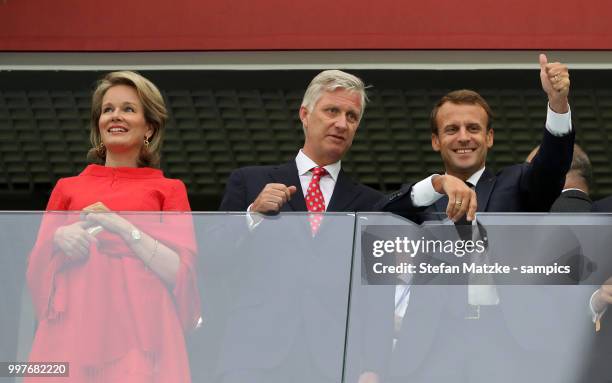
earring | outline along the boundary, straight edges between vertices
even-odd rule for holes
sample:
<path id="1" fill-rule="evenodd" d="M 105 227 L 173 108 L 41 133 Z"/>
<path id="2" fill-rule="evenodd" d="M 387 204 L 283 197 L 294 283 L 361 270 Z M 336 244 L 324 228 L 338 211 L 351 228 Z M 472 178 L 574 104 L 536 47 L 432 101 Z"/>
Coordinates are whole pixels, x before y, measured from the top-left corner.
<path id="1" fill-rule="evenodd" d="M 100 143 L 97 147 L 96 145 L 96 150 L 98 154 L 98 155 L 103 156 L 105 153 L 105 147 L 103 143 L 104 142 L 100 142 Z"/>
<path id="2" fill-rule="evenodd" d="M 144 144 L 146 148 L 148 148 L 150 143 L 149 140 L 149 138 L 145 136 L 144 140 Z"/>

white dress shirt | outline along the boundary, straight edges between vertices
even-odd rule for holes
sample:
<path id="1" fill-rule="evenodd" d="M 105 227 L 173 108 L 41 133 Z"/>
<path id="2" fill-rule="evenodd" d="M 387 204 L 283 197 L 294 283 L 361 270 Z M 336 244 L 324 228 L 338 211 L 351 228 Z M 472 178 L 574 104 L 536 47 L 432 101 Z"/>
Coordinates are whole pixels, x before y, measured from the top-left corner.
<path id="1" fill-rule="evenodd" d="M 327 174 L 320 178 L 319 186 L 324 199 L 325 209 L 326 211 L 332 196 L 341 168 L 341 161 L 336 162 L 323 167 L 327 170 Z M 300 186 L 304 196 L 307 194 L 308 187 L 313 175 L 311 169 L 318 166 L 312 159 L 310 159 L 301 148 L 295 158 L 297 168 L 300 181 Z M 252 230 L 260 223 L 263 218 L 260 214 L 251 214 L 252 202 L 247 209 L 247 222 L 250 230 Z M 296 185 L 285 185 L 288 186 L 298 186 Z"/>
<path id="2" fill-rule="evenodd" d="M 325 176 L 321 177 L 319 183 L 325 204 L 325 209 L 327 209 L 333 193 L 334 188 L 338 178 L 339 173 L 341 169 L 341 160 L 334 163 L 324 166 L 327 172 Z M 319 166 L 300 149 L 295 159 L 302 190 L 304 197 L 307 193 L 307 189 L 312 178 L 311 168 Z"/>

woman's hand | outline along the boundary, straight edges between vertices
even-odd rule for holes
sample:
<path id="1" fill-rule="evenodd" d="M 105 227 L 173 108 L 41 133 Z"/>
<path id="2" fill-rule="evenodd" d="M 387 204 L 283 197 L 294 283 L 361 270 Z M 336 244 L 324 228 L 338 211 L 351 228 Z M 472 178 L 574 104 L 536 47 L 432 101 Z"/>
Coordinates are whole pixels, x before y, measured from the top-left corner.
<path id="1" fill-rule="evenodd" d="M 88 206 L 83 209 L 84 212 L 110 212 L 111 210 L 106 207 L 104 203 L 100 202 L 96 202 Z"/>
<path id="2" fill-rule="evenodd" d="M 113 213 L 101 202 L 97 202 L 84 208 L 83 211 L 88 213 L 85 218 L 89 224 L 100 225 L 108 231 L 118 234 L 126 239 L 134 228 L 130 222 L 117 214 Z M 95 214 L 97 213 L 104 213 L 102 214 Z"/>
<path id="3" fill-rule="evenodd" d="M 65 255 L 74 260 L 78 260 L 87 258 L 89 254 L 89 250 L 91 243 L 97 243 L 96 238 L 86 230 L 91 225 L 86 222 L 80 221 L 70 225 L 59 227 L 54 234 L 54 244 L 63 251 Z"/>
<path id="4" fill-rule="evenodd" d="M 117 214 L 112 212 L 102 202 L 97 202 L 84 209 L 85 219 L 90 226 L 94 226 L 98 225 L 111 232 L 113 232 L 121 236 L 132 250 L 136 256 L 140 258 L 146 266 L 154 272 L 166 283 L 171 286 L 174 285 L 180 265 L 180 259 L 176 252 L 148 234 L 140 231 L 131 222 Z"/>

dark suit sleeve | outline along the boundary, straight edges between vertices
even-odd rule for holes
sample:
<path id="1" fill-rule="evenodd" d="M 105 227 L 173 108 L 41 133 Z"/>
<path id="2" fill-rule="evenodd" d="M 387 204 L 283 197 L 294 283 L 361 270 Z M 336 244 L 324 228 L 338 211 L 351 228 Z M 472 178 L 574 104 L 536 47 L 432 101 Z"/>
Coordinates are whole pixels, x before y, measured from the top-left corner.
<path id="1" fill-rule="evenodd" d="M 398 191 L 386 196 L 379 202 L 375 208 L 376 211 L 391 212 L 417 223 L 421 223 L 423 220 L 423 213 L 429 208 L 428 206 L 418 207 L 413 205 L 411 195 L 412 188 L 415 184 L 406 184 Z"/>
<path id="2" fill-rule="evenodd" d="M 612 212 L 612 196 L 610 196 L 594 202 L 593 201 L 592 210 L 594 212 Z"/>
<path id="3" fill-rule="evenodd" d="M 592 208 L 592 202 L 588 195 L 582 191 L 578 190 L 566 190 L 556 199 L 552 206 L 550 210 L 552 212 L 590 212 Z"/>
<path id="4" fill-rule="evenodd" d="M 565 176 L 571 165 L 575 135 L 574 131 L 564 136 L 558 137 L 553 135 L 545 128 L 541 145 L 537 155 L 533 160 L 531 164 L 525 164 L 525 170 L 522 174 L 520 185 L 522 195 L 525 200 L 530 211 L 548 211 L 557 197 L 560 195 L 565 181 Z"/>
<path id="5" fill-rule="evenodd" d="M 242 169 L 237 169 L 232 172 L 228 178 L 225 191 L 219 210 L 222 211 L 246 211 L 251 202 L 247 201 L 246 181 Z"/>
<path id="6" fill-rule="evenodd" d="M 414 184 L 407 184 L 403 185 L 401 189 L 397 191 L 385 196 L 376 206 L 377 210 L 391 212 L 412 211 L 417 208 L 412 204 L 411 195 L 411 191 Z"/>
<path id="7" fill-rule="evenodd" d="M 364 194 L 363 202 L 356 207 L 355 211 L 360 212 L 376 212 L 381 210 L 378 208 L 388 201 L 387 196 L 380 192 L 376 190 L 369 187 L 364 186 L 365 191 Z"/>

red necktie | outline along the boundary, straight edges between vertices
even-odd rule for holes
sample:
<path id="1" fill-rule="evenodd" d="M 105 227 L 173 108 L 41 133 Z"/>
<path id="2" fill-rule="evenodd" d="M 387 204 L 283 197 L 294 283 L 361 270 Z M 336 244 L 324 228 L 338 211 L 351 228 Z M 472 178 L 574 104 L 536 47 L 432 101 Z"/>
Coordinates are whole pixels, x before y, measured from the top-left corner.
<path id="1" fill-rule="evenodd" d="M 315 167 L 311 169 L 313 175 L 308 187 L 305 199 L 308 211 L 311 213 L 320 213 L 325 212 L 325 204 L 323 196 L 320 189 L 320 178 L 328 174 L 324 168 L 320 167 Z M 317 233 L 322 219 L 322 214 L 309 214 L 309 220 L 313 236 Z"/>

